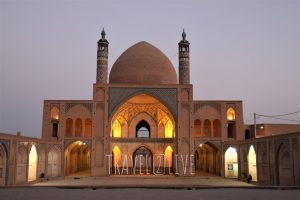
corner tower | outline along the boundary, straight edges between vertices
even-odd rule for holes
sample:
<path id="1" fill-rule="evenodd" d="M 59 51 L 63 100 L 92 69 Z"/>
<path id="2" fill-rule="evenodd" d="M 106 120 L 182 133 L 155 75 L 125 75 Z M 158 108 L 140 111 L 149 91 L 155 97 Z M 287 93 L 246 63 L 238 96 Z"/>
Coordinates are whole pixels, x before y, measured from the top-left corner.
<path id="1" fill-rule="evenodd" d="M 96 83 L 105 84 L 107 83 L 108 69 L 108 46 L 109 42 L 105 39 L 106 34 L 103 27 L 101 34 L 101 38 L 98 42 L 97 57 L 97 70 Z"/>
<path id="2" fill-rule="evenodd" d="M 190 84 L 190 64 L 189 47 L 190 43 L 186 40 L 186 34 L 184 30 L 183 31 L 182 36 L 182 40 L 178 43 L 179 49 L 179 84 Z"/>

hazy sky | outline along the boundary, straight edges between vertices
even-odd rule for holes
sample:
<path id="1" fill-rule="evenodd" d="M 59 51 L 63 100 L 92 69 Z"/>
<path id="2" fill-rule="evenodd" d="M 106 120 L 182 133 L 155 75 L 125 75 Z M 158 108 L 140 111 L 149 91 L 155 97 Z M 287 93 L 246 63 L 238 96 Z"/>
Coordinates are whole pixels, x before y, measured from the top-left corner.
<path id="1" fill-rule="evenodd" d="M 182 27 L 186 29 L 187 37 L 191 44 L 191 82 L 194 86 L 194 99 L 203 100 L 243 100 L 245 123 L 251 123 L 253 112 L 272 115 L 296 111 L 300 110 L 300 0 L 249 0 L 165 1 L 146 1 L 134 0 L 128 1 L 13 1 L 0 1 L 0 131 L 13 133 L 20 131 L 25 135 L 40 137 L 41 133 L 43 99 L 92 99 L 92 85 L 95 81 L 96 73 L 96 49 L 102 27 L 105 27 L 110 44 L 109 49 L 109 69 L 121 53 L 134 43 L 145 40 L 160 48 L 170 59 L 177 71 L 178 65 L 177 44 L 181 38 Z M 284 122 L 262 119 L 258 122 Z M 300 120 L 300 114 L 288 118 Z"/>

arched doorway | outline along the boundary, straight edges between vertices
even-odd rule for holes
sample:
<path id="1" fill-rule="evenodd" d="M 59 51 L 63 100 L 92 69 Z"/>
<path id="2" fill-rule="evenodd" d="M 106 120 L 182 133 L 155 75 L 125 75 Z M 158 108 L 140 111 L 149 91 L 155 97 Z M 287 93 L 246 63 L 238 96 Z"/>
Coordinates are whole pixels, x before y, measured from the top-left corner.
<path id="1" fill-rule="evenodd" d="M 251 175 L 253 181 L 257 181 L 257 172 L 256 157 L 256 153 L 254 148 L 253 145 L 251 145 L 249 150 L 248 157 L 248 167 L 249 175 Z"/>
<path id="2" fill-rule="evenodd" d="M 150 126 L 145 120 L 141 120 L 136 126 L 136 137 L 139 138 L 150 138 Z"/>
<path id="3" fill-rule="evenodd" d="M 6 175 L 7 161 L 6 152 L 4 148 L 0 142 L 0 186 L 5 186 L 6 184 Z"/>
<path id="4" fill-rule="evenodd" d="M 27 173 L 28 160 L 28 156 L 27 151 L 24 145 L 19 145 L 18 149 L 17 160 L 17 168 L 16 181 L 17 183 L 21 183 L 26 182 L 27 178 Z"/>
<path id="5" fill-rule="evenodd" d="M 133 154 L 133 173 L 136 174 L 147 174 L 152 173 L 153 167 L 153 157 L 152 153 L 147 147 L 143 146 L 140 146 Z"/>
<path id="6" fill-rule="evenodd" d="M 49 149 L 51 150 L 48 153 L 48 158 L 47 175 L 49 177 L 59 177 L 61 174 L 61 149 L 58 147 L 55 146 Z"/>
<path id="7" fill-rule="evenodd" d="M 285 143 L 281 143 L 278 148 L 276 154 L 276 169 L 277 185 L 282 185 L 286 186 L 289 185 L 293 185 L 292 170 L 292 168 L 290 162 L 291 157 L 290 156 L 289 145 Z"/>
<path id="8" fill-rule="evenodd" d="M 35 181 L 37 178 L 37 168 L 38 162 L 37 164 L 38 159 L 38 155 L 37 153 L 36 146 L 34 145 L 32 145 L 31 148 L 29 155 L 28 172 L 28 181 Z"/>
<path id="9" fill-rule="evenodd" d="M 225 164 L 225 177 L 230 178 L 237 178 L 238 176 L 238 157 L 237 153 L 236 148 L 232 147 L 229 147 L 226 151 L 224 156 Z"/>
<path id="10" fill-rule="evenodd" d="M 88 144 L 82 141 L 77 141 L 72 143 L 71 143 L 65 151 L 65 173 L 66 175 L 75 176 L 90 176 L 91 162 L 91 150 Z"/>
<path id="11" fill-rule="evenodd" d="M 167 146 L 164 153 L 164 168 L 165 168 L 164 170 L 165 174 L 171 174 L 173 171 L 173 150 L 171 146 Z"/>
<path id="12" fill-rule="evenodd" d="M 122 156 L 120 148 L 117 146 L 115 146 L 112 151 L 112 174 L 120 174 L 120 167 L 122 167 Z"/>
<path id="13" fill-rule="evenodd" d="M 220 167 L 219 161 L 220 163 L 220 158 L 218 150 L 215 145 L 214 145 L 210 143 L 206 143 L 204 144 L 200 144 L 198 148 L 196 149 L 195 154 L 195 171 L 196 175 L 220 175 Z"/>

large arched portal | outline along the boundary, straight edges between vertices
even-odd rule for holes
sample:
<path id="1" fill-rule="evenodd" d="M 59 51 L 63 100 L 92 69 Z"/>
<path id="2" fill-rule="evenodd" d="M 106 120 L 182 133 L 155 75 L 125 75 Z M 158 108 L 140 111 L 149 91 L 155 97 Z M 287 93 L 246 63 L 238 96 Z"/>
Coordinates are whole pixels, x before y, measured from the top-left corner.
<path id="1" fill-rule="evenodd" d="M 142 138 L 144 139 L 149 138 L 171 138 L 175 137 L 175 122 L 173 117 L 171 113 L 166 106 L 157 99 L 147 94 L 142 93 L 132 97 L 122 104 L 114 113 L 111 119 L 111 138 Z"/>
<path id="2" fill-rule="evenodd" d="M 218 150 L 213 144 L 209 143 L 204 143 L 206 144 L 200 144 L 198 148 L 196 149 L 194 157 L 195 157 L 195 171 L 196 175 L 220 175 L 220 156 Z"/>
<path id="3" fill-rule="evenodd" d="M 256 153 L 254 148 L 253 145 L 251 145 L 249 150 L 248 157 L 248 167 L 249 175 L 251 175 L 253 181 L 257 181 L 257 172 L 256 157 Z"/>
<path id="4" fill-rule="evenodd" d="M 37 178 L 37 170 L 38 160 L 38 156 L 37 152 L 36 147 L 35 145 L 32 145 L 31 148 L 29 155 L 28 172 L 28 181 L 35 181 Z"/>
<path id="5" fill-rule="evenodd" d="M 226 151 L 224 156 L 225 164 L 225 177 L 232 178 L 237 178 L 238 176 L 238 157 L 237 153 L 236 148 L 232 147 L 229 147 Z"/>
<path id="6" fill-rule="evenodd" d="M 67 149 L 65 151 L 65 170 L 66 175 L 77 176 L 90 176 L 91 162 L 91 150 L 89 146 L 89 145 L 84 142 L 80 141 L 76 141 L 69 145 Z"/>

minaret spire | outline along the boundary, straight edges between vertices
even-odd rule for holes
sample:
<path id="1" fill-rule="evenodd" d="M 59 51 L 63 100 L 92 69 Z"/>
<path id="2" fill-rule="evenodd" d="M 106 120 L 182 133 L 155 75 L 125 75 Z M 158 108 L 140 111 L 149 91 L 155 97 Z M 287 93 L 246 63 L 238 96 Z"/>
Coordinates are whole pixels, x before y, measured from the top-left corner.
<path id="1" fill-rule="evenodd" d="M 186 34 L 184 29 L 183 28 L 182 36 L 182 40 L 178 43 L 179 49 L 179 84 L 190 84 L 190 64 L 189 59 L 190 61 L 189 51 L 189 47 L 190 43 L 186 40 Z"/>
<path id="2" fill-rule="evenodd" d="M 97 59 L 97 70 L 96 83 L 105 84 L 107 83 L 108 69 L 108 46 L 109 42 L 107 41 L 105 37 L 106 35 L 104 28 L 103 28 L 101 32 L 101 38 L 98 42 Z"/>

